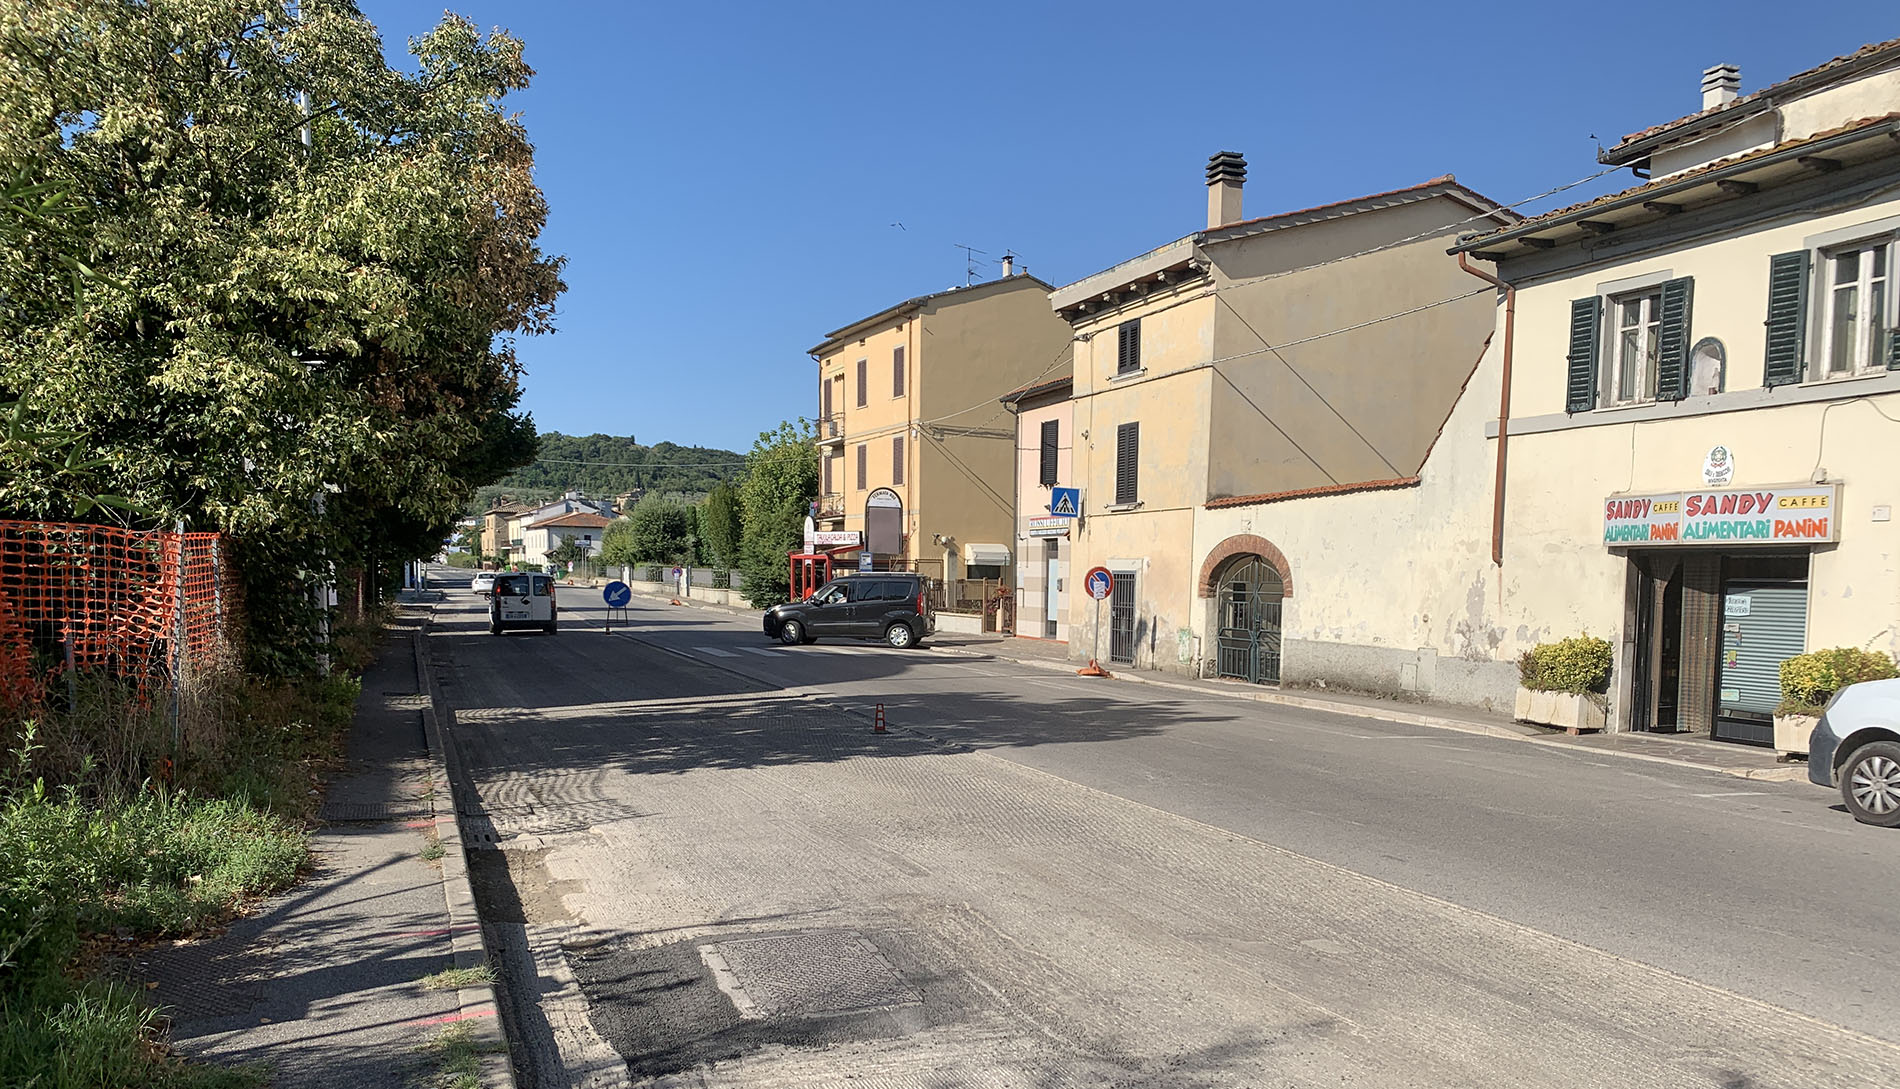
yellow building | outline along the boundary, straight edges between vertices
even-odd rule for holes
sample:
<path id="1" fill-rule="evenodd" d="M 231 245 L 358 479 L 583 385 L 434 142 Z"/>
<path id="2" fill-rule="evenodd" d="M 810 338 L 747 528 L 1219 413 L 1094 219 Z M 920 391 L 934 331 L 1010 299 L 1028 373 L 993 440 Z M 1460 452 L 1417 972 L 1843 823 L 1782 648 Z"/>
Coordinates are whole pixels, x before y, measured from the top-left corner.
<path id="1" fill-rule="evenodd" d="M 1509 376 L 1507 412 L 1489 425 L 1491 460 L 1505 466 L 1495 514 L 1485 511 L 1493 570 L 1471 613 L 1501 664 L 1530 643 L 1588 632 L 1615 645 L 1611 727 L 1686 732 L 1760 744 L 1770 741 L 1780 661 L 1801 650 L 1848 646 L 1900 652 L 1900 535 L 1893 451 L 1900 446 L 1900 277 L 1900 39 L 1864 48 L 1746 96 L 1730 65 L 1704 72 L 1702 110 L 1624 138 L 1602 158 L 1633 169 L 1645 184 L 1461 242 L 1457 249 L 1495 263 L 1515 297 L 1514 320 L 1500 307 L 1488 365 Z"/>
<path id="2" fill-rule="evenodd" d="M 1223 151 L 1207 167 L 1208 227 L 1053 292 L 1050 304 L 1072 327 L 1076 342 L 1073 384 L 1074 478 L 1060 483 L 1082 487 L 1082 509 L 1067 568 L 1076 576 L 1097 565 L 1115 573 L 1112 598 L 1099 609 L 1085 594 L 1067 594 L 1073 655 L 1142 666 L 1270 683 L 1281 679 L 1283 661 L 1319 678 L 1338 658 L 1359 653 L 1344 627 L 1299 649 L 1284 645 L 1283 612 L 1302 566 L 1341 563 L 1338 545 L 1297 548 L 1274 541 L 1281 500 L 1412 485 L 1472 370 L 1492 325 L 1492 300 L 1444 251 L 1460 232 L 1516 222 L 1516 216 L 1446 176 L 1397 190 L 1251 220 L 1240 214 L 1245 160 Z M 1356 593 L 1370 597 L 1385 591 L 1366 583 Z"/>
<path id="3" fill-rule="evenodd" d="M 821 457 L 818 544 L 857 544 L 871 551 L 877 569 L 912 569 L 951 581 L 950 606 L 987 597 L 985 580 L 1003 585 L 1014 557 L 1013 422 L 996 399 L 998 392 L 1067 370 L 1069 327 L 1049 311 L 1048 284 L 1006 266 L 1002 279 L 913 298 L 837 329 L 809 351 L 818 366 L 818 443 Z"/>

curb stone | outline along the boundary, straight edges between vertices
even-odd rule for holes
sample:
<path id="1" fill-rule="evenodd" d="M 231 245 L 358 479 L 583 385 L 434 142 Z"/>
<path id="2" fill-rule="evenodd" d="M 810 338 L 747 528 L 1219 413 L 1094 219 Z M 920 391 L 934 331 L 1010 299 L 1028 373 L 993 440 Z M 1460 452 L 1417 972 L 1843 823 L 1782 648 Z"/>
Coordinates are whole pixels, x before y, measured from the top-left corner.
<path id="1" fill-rule="evenodd" d="M 412 637 L 419 683 L 427 699 L 422 714 L 430 761 L 432 783 L 440 786 L 431 795 L 433 819 L 443 855 L 440 861 L 455 967 L 459 969 L 477 967 L 490 963 L 482 938 L 481 924 L 468 875 L 465 850 L 460 831 L 450 765 L 456 758 L 448 746 L 441 711 L 447 704 L 435 681 L 425 642 L 434 616 L 432 607 Z M 500 1019 L 498 999 L 493 984 L 479 984 L 458 989 L 456 1023 L 469 1025 L 472 1040 L 482 1050 L 480 1078 L 484 1089 L 517 1089 L 508 1043 Z"/>

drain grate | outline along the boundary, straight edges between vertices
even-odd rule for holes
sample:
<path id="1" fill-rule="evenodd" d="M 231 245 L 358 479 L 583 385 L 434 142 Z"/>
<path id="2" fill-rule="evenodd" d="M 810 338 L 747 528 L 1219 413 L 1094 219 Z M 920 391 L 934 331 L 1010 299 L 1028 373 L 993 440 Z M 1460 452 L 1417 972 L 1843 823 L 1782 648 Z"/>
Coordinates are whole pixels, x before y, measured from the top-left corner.
<path id="1" fill-rule="evenodd" d="M 331 823 L 382 823 L 401 820 L 432 817 L 432 809 L 425 804 L 399 802 L 395 803 L 357 803 L 332 801 L 324 804 L 319 813 L 319 819 Z"/>
<path id="2" fill-rule="evenodd" d="M 460 827 L 464 844 L 468 847 L 493 849 L 497 847 L 499 836 L 498 831 L 492 819 L 485 816 L 475 816 L 463 815 L 460 820 Z"/>
<path id="3" fill-rule="evenodd" d="M 858 1011 L 922 1003 L 923 993 L 908 985 L 872 942 L 856 931 L 814 931 L 802 933 L 726 941 L 700 947 L 701 954 L 744 1017 L 751 1019 Z"/>

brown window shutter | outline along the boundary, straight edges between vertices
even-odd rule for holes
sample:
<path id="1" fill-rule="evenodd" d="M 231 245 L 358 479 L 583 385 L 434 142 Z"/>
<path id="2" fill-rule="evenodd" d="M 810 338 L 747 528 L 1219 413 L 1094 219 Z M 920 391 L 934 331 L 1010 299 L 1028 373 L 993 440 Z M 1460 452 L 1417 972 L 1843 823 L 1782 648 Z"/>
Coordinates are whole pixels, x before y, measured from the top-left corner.
<path id="1" fill-rule="evenodd" d="M 1134 422 L 1118 425 L 1117 437 L 1116 504 L 1132 504 L 1138 501 L 1139 431 L 1139 424 Z"/>
<path id="2" fill-rule="evenodd" d="M 823 474 L 823 493 L 830 495 L 833 491 L 833 459 L 827 452 L 821 459 Z"/>
<path id="3" fill-rule="evenodd" d="M 900 435 L 893 438 L 893 462 L 892 481 L 894 485 L 902 486 L 904 482 L 906 444 L 904 436 Z"/>
<path id="4" fill-rule="evenodd" d="M 1041 423 L 1040 440 L 1039 484 L 1046 486 L 1054 486 L 1057 482 L 1058 445 L 1059 441 L 1059 422 L 1055 420 L 1048 420 Z"/>
<path id="5" fill-rule="evenodd" d="M 859 359 L 856 366 L 857 374 L 857 383 L 856 406 L 861 407 L 868 406 L 868 359 Z"/>
<path id="6" fill-rule="evenodd" d="M 899 346 L 893 349 L 893 397 L 899 397 L 904 396 L 906 389 L 906 350 L 904 346 Z"/>
<path id="7" fill-rule="evenodd" d="M 857 488 L 862 491 L 868 487 L 868 445 L 860 444 L 857 448 Z"/>

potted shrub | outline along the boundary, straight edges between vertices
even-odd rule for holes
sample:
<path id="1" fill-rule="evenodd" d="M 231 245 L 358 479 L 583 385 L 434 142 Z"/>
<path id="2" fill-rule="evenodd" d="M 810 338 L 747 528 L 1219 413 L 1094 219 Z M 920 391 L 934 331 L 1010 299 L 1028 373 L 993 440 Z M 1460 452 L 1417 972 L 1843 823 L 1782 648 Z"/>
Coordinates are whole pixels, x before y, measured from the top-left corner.
<path id="1" fill-rule="evenodd" d="M 1606 719 L 1606 694 L 1612 663 L 1612 647 L 1607 641 L 1585 635 L 1533 647 L 1519 658 L 1521 683 L 1515 699 L 1515 719 L 1563 728 L 1572 734 L 1603 729 Z"/>
<path id="2" fill-rule="evenodd" d="M 1858 682 L 1893 678 L 1900 673 L 1893 658 L 1883 653 L 1847 647 L 1808 652 L 1785 660 L 1779 669 L 1782 700 L 1774 715 L 1774 746 L 1780 752 L 1802 754 L 1808 753 L 1810 734 L 1824 708 L 1839 689 Z"/>

